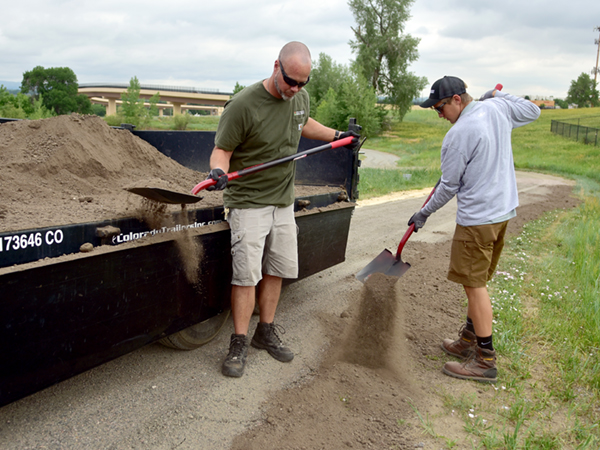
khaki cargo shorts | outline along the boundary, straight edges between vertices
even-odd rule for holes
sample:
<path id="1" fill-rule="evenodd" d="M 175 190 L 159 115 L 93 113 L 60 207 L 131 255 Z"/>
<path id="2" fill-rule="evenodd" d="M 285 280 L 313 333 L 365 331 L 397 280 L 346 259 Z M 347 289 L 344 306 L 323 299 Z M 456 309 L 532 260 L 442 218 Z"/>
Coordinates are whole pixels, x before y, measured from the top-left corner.
<path id="1" fill-rule="evenodd" d="M 485 287 L 495 272 L 504 244 L 504 238 L 508 221 L 499 223 L 465 227 L 457 224 L 452 244 L 449 270 L 447 278 L 451 281 L 470 287 Z"/>
<path id="2" fill-rule="evenodd" d="M 231 250 L 233 266 L 232 284 L 239 286 L 256 286 L 264 274 L 285 278 L 298 278 L 297 238 L 298 228 L 295 221 L 293 205 L 282 208 L 271 206 L 259 208 L 237 209 L 230 209 L 227 218 L 231 231 Z"/>

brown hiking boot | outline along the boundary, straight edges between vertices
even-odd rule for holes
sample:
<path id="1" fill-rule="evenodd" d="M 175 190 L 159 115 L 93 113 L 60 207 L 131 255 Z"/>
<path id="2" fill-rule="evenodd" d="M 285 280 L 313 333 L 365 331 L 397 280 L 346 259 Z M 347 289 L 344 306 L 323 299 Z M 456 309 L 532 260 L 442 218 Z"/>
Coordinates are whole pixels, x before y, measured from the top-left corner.
<path id="1" fill-rule="evenodd" d="M 495 351 L 488 350 L 477 346 L 469 359 L 463 363 L 455 362 L 446 362 L 443 368 L 443 372 L 448 375 L 457 378 L 484 382 L 495 383 L 497 379 L 496 354 Z"/>
<path id="2" fill-rule="evenodd" d="M 459 339 L 455 341 L 448 339 L 444 339 L 440 347 L 448 354 L 464 360 L 468 358 L 475 349 L 477 345 L 477 339 L 475 334 L 467 329 L 464 324 L 459 331 Z"/>

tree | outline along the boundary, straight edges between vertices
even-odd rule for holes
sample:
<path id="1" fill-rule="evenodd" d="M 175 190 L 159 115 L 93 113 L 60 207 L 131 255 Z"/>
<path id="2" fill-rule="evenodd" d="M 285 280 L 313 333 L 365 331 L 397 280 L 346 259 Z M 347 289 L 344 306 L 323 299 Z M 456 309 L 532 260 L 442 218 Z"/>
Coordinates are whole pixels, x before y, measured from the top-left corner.
<path id="1" fill-rule="evenodd" d="M 383 119 L 386 115 L 386 111 L 377 103 L 377 97 L 374 90 L 367 80 L 360 74 L 354 72 L 345 66 L 334 63 L 328 55 L 321 53 L 318 61 L 313 63 L 310 82 L 306 87 L 311 97 L 311 116 L 321 123 L 336 129 L 345 130 L 348 126 L 349 118 L 356 118 L 358 123 L 363 127 L 361 134 L 365 136 L 374 136 L 381 130 Z"/>
<path id="2" fill-rule="evenodd" d="M 566 100 L 569 103 L 575 104 L 579 107 L 595 107 L 600 106 L 599 95 L 595 81 L 586 73 L 581 73 L 577 80 L 572 80 L 571 83 Z"/>
<path id="3" fill-rule="evenodd" d="M 76 74 L 69 67 L 50 68 L 46 69 L 41 66 L 37 66 L 32 70 L 24 73 L 21 85 L 21 93 L 30 95 L 32 103 L 40 98 L 43 98 L 43 106 L 49 110 L 53 111 L 58 115 L 74 112 L 85 114 L 91 113 L 91 102 L 84 94 L 78 94 L 78 86 Z"/>
<path id="4" fill-rule="evenodd" d="M 350 41 L 350 46 L 357 57 L 355 62 L 357 69 L 369 82 L 377 94 L 385 96 L 401 119 L 411 109 L 413 99 L 427 86 L 427 79 L 408 72 L 408 65 L 417 60 L 418 56 L 417 46 L 420 40 L 407 34 L 402 34 L 404 29 L 404 23 L 410 18 L 409 9 L 414 0 L 349 0 L 349 5 L 358 26 L 352 29 L 356 39 Z"/>
<path id="5" fill-rule="evenodd" d="M 568 102 L 564 100 L 560 99 L 555 99 L 555 104 L 562 109 L 568 109 Z"/>
<path id="6" fill-rule="evenodd" d="M 312 63 L 311 78 L 310 82 L 305 88 L 309 92 L 311 103 L 311 111 L 315 110 L 326 96 L 330 89 L 337 91 L 343 82 L 348 80 L 351 76 L 349 68 L 343 65 L 335 63 L 332 58 L 324 53 L 320 53 L 317 61 Z"/>
<path id="7" fill-rule="evenodd" d="M 232 97 L 239 92 L 245 88 L 246 87 L 242 85 L 237 82 L 236 82 L 232 95 Z"/>
<path id="8" fill-rule="evenodd" d="M 121 110 L 121 114 L 124 121 L 134 125 L 139 128 L 143 128 L 147 126 L 153 116 L 158 114 L 157 104 L 160 98 L 159 92 L 153 95 L 148 101 L 150 105 L 149 109 L 145 107 L 145 102 L 143 98 L 140 98 L 141 86 L 137 76 L 134 76 L 130 81 L 129 87 L 126 92 L 121 94 L 122 103 Z"/>

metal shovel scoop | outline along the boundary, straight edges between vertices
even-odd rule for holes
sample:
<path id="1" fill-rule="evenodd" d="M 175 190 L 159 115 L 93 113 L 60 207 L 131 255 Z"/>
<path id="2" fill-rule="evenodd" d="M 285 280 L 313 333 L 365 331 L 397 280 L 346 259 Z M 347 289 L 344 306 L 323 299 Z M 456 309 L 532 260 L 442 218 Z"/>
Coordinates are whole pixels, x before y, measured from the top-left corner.
<path id="1" fill-rule="evenodd" d="M 373 273 L 380 273 L 398 278 L 405 274 L 411 266 L 410 264 L 402 261 L 401 254 L 404 247 L 409 238 L 415 230 L 415 223 L 411 224 L 401 240 L 395 256 L 388 249 L 384 249 L 380 254 L 359 272 L 355 276 L 358 280 L 364 283 Z M 438 181 L 426 200 L 423 206 L 430 200 L 441 180 Z"/>
<path id="2" fill-rule="evenodd" d="M 160 202 L 171 204 L 190 204 L 198 202 L 204 198 L 197 196 L 159 188 L 151 187 L 136 187 L 132 188 L 127 188 L 126 190 L 135 194 L 140 195 L 149 199 Z"/>

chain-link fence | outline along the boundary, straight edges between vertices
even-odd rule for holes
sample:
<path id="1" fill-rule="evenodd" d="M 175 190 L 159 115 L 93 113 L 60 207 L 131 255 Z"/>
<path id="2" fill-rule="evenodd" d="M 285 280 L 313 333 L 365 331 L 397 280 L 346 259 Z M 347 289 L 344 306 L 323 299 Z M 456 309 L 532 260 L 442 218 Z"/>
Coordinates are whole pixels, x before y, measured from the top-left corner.
<path id="1" fill-rule="evenodd" d="M 597 128 L 580 125 L 578 120 L 578 124 L 557 121 L 552 119 L 551 124 L 551 132 L 558 134 L 585 144 L 591 144 L 595 146 L 600 146 L 600 141 L 599 137 L 600 129 Z"/>

